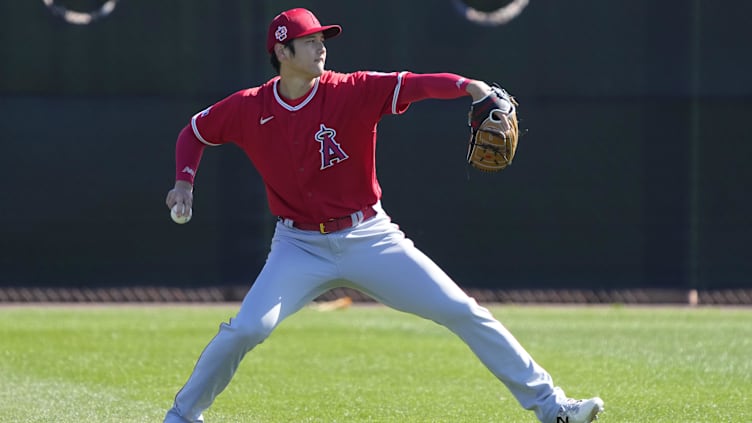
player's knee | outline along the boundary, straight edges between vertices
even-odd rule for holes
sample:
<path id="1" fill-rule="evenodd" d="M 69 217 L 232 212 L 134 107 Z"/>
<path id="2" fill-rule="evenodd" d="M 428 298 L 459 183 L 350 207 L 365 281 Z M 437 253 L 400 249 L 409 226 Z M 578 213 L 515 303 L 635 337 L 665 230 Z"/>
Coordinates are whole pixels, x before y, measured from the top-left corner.
<path id="1" fill-rule="evenodd" d="M 443 310 L 438 322 L 446 326 L 451 326 L 468 322 L 482 320 L 493 319 L 488 310 L 480 305 L 472 298 L 468 298 L 467 301 L 457 301 L 449 303 Z"/>
<path id="2" fill-rule="evenodd" d="M 263 321 L 249 322 L 241 322 L 234 320 L 226 327 L 238 343 L 245 345 L 250 348 L 262 342 L 270 335 L 274 328 L 274 325 L 268 325 L 263 323 Z"/>

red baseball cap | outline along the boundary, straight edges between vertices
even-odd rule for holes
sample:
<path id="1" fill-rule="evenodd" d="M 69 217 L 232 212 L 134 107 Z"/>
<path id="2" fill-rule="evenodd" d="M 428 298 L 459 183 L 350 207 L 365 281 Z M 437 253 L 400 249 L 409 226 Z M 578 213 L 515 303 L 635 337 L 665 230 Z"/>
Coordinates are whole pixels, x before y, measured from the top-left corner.
<path id="1" fill-rule="evenodd" d="M 309 10 L 302 8 L 294 8 L 281 13 L 274 18 L 269 27 L 266 47 L 269 53 L 273 52 L 274 45 L 278 42 L 283 43 L 287 41 L 309 35 L 318 32 L 323 32 L 324 37 L 328 39 L 339 35 L 342 29 L 339 25 L 332 25 L 322 26 L 314 14 Z"/>

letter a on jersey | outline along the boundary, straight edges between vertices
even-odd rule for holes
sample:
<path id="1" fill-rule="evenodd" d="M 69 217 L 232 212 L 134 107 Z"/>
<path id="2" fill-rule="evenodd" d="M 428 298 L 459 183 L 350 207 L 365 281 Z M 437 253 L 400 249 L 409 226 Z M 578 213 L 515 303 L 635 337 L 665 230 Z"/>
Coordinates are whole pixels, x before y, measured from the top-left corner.
<path id="1" fill-rule="evenodd" d="M 340 145 L 335 141 L 336 132 L 334 129 L 326 127 L 324 124 L 320 124 L 320 130 L 315 134 L 315 138 L 321 145 L 320 151 L 321 159 L 321 171 L 332 166 L 336 163 L 346 160 L 348 156 L 342 149 Z"/>

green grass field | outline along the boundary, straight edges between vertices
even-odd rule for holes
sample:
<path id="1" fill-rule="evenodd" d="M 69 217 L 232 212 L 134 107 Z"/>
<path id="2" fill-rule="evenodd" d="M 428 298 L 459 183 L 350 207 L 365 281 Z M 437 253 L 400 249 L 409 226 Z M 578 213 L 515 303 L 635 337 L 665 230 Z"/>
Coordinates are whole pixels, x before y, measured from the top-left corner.
<path id="1" fill-rule="evenodd" d="M 460 340 L 438 325 L 378 305 L 328 312 L 305 309 L 282 323 L 269 339 L 247 355 L 232 383 L 205 415 L 207 422 L 535 422 L 533 414 L 521 409 L 503 385 L 493 378 Z M 567 392 L 574 397 L 600 395 L 607 403 L 600 422 L 752 422 L 752 309 L 504 306 L 491 309 Z M 0 422 L 160 422 L 174 395 L 187 378 L 198 355 L 220 325 L 235 313 L 236 306 L 141 306 L 104 305 L 79 307 L 51 306 L 0 307 Z"/>

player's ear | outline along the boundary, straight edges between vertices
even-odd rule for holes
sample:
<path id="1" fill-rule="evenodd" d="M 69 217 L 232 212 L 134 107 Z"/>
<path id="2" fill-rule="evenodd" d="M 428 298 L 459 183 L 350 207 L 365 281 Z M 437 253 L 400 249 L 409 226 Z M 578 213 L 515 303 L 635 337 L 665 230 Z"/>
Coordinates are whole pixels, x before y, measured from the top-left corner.
<path id="1" fill-rule="evenodd" d="M 277 58 L 280 62 L 284 59 L 287 58 L 287 51 L 284 45 L 280 43 L 276 43 L 274 47 L 274 51 Z"/>

